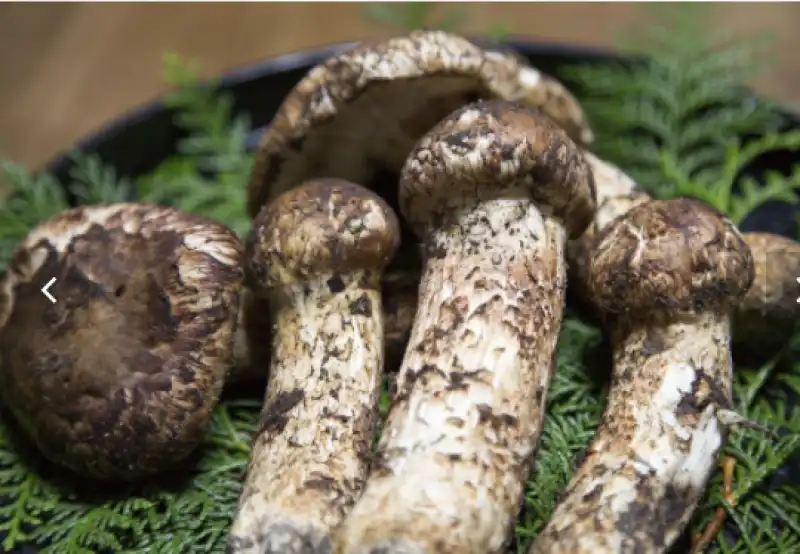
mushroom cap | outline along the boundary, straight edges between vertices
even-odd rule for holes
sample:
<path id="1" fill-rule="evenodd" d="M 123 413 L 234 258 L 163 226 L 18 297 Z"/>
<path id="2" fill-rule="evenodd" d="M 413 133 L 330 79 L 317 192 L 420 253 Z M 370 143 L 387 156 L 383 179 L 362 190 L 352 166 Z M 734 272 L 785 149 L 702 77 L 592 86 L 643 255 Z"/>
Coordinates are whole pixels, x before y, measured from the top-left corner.
<path id="1" fill-rule="evenodd" d="M 384 200 L 366 188 L 338 179 L 318 179 L 289 190 L 264 207 L 253 222 L 246 249 L 248 283 L 256 293 L 271 288 L 310 280 L 323 275 L 339 275 L 361 270 L 381 270 L 387 266 L 399 246 L 400 236 L 397 216 Z"/>
<path id="2" fill-rule="evenodd" d="M 35 227 L 17 248 L 0 283 L 0 396 L 46 457 L 81 474 L 97 478 L 136 478 L 169 468 L 187 456 L 201 440 L 220 393 L 232 354 L 232 345 L 242 279 L 242 244 L 233 232 L 218 223 L 166 207 L 125 203 L 72 208 Z M 52 304 L 40 290 L 53 278 L 57 281 L 48 289 L 57 301 Z"/>
<path id="3" fill-rule="evenodd" d="M 590 223 L 596 209 L 593 175 L 581 149 L 554 122 L 537 110 L 517 102 L 501 101 L 480 101 L 458 109 L 429 131 L 418 143 L 409 156 L 401 174 L 399 198 L 402 213 L 419 236 L 425 236 L 430 225 L 438 224 L 456 210 L 478 200 L 487 200 L 500 195 L 525 195 L 533 199 L 545 213 L 562 220 L 570 237 L 579 236 Z"/>
<path id="4" fill-rule="evenodd" d="M 766 316 L 787 322 L 800 319 L 800 304 L 797 300 L 800 296 L 800 243 L 782 236 L 768 233 L 744 233 L 743 238 L 751 250 L 756 268 L 754 281 L 747 293 L 737 305 L 737 312 L 744 318 L 751 317 L 760 322 Z"/>
<path id="5" fill-rule="evenodd" d="M 754 277 L 754 264 L 752 254 L 736 227 L 720 213 L 704 203 L 687 198 L 655 200 L 638 206 L 613 221 L 597 235 L 594 252 L 588 267 L 589 292 L 595 304 L 605 312 L 615 313 L 655 309 L 684 311 L 693 310 L 734 301 L 746 293 Z"/>
<path id="6" fill-rule="evenodd" d="M 595 137 L 584 111 L 577 99 L 565 85 L 553 77 L 542 72 L 529 64 L 525 58 L 518 53 L 510 50 L 493 50 L 487 52 L 487 57 L 498 56 L 507 58 L 498 60 L 505 64 L 509 63 L 508 57 L 517 64 L 517 80 L 519 84 L 519 91 L 514 95 L 502 99 L 519 101 L 526 105 L 539 108 L 562 127 L 572 139 L 584 145 L 594 143 Z"/>
<path id="7" fill-rule="evenodd" d="M 376 42 L 364 42 L 331 58 L 310 71 L 288 95 L 262 138 L 247 189 L 247 208 L 254 217 L 266 202 L 285 191 L 311 178 L 334 177 L 368 185 L 392 203 L 395 199 L 396 176 L 415 142 L 441 119 L 460 106 L 481 98 L 523 99 L 538 103 L 552 98 L 547 94 L 535 94 L 529 70 L 520 73 L 520 62 L 513 56 L 487 52 L 464 38 L 442 31 L 414 31 L 407 35 Z M 567 130 L 576 132 L 576 140 L 587 136 L 585 118 L 576 101 L 565 96 L 563 101 L 547 103 L 541 107 Z M 385 184 L 380 182 L 382 176 L 388 176 Z"/>

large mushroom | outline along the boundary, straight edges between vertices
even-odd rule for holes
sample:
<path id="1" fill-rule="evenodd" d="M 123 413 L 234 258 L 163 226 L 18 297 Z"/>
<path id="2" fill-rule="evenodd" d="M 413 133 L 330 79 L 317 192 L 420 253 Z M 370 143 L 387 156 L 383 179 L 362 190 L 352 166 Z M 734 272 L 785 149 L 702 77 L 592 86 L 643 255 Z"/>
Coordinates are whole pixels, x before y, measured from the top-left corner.
<path id="1" fill-rule="evenodd" d="M 272 350 L 268 382 L 260 429 L 253 443 L 247 475 L 229 538 L 229 554 L 321 554 L 330 551 L 330 530 L 338 525 L 359 494 L 367 474 L 370 449 L 376 423 L 384 353 L 380 279 L 399 244 L 399 225 L 395 213 L 375 194 L 359 186 L 337 179 L 318 179 L 286 192 L 269 204 L 255 218 L 247 245 L 247 282 L 256 297 L 268 297 L 274 326 Z"/>
<path id="2" fill-rule="evenodd" d="M 16 249 L 0 285 L 0 396 L 46 457 L 87 477 L 131 479 L 168 469 L 184 458 L 199 444 L 223 385 L 231 359 L 242 274 L 242 246 L 235 234 L 223 225 L 169 208 L 142 204 L 125 203 L 71 208 L 36 227 Z"/>
<path id="3" fill-rule="evenodd" d="M 742 422 L 732 411 L 732 378 L 729 324 L 732 305 L 747 292 L 754 278 L 754 264 L 750 250 L 733 224 L 703 203 L 687 199 L 652 201 L 635 207 L 610 223 L 596 237 L 587 273 L 589 291 L 611 330 L 613 353 L 612 378 L 606 408 L 594 439 L 545 529 L 536 538 L 528 554 L 614 554 L 622 552 L 656 554 L 665 553 L 685 528 L 711 476 L 729 424 Z"/>
<path id="4" fill-rule="evenodd" d="M 425 246 L 425 260 L 418 305 L 411 336 L 392 397 L 391 407 L 363 495 L 337 532 L 333 550 L 338 554 L 396 553 L 497 554 L 503 550 L 519 508 L 541 429 L 566 288 L 565 239 L 579 235 L 591 221 L 595 206 L 591 172 L 580 150 L 561 129 L 538 111 L 513 102 L 495 101 L 469 105 L 454 112 L 425 135 L 411 153 L 402 172 L 400 194 L 401 211 Z"/>
<path id="5" fill-rule="evenodd" d="M 569 91 L 552 78 L 522 64 L 516 56 L 483 49 L 462 37 L 442 31 L 414 31 L 408 35 L 375 42 L 364 42 L 329 59 L 311 70 L 288 95 L 261 139 L 247 191 L 247 207 L 253 217 L 268 200 L 308 179 L 320 177 L 340 178 L 363 184 L 376 191 L 396 209 L 397 177 L 410 151 L 419 138 L 453 110 L 479 99 L 520 100 L 538 107 L 579 142 L 590 142 L 593 137 L 581 107 Z M 404 247 L 393 265 L 403 268 L 414 267 L 418 273 L 420 264 L 413 234 L 404 224 Z"/>

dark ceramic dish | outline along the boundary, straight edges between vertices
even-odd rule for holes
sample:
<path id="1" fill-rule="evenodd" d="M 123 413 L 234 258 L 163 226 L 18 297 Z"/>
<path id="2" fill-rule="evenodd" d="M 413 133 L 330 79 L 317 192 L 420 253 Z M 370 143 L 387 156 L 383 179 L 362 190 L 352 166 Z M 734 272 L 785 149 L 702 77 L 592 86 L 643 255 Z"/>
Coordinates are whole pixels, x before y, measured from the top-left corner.
<path id="1" fill-rule="evenodd" d="M 86 153 L 96 153 L 107 163 L 116 168 L 118 174 L 134 178 L 152 171 L 164 160 L 177 153 L 177 144 L 183 132 L 173 124 L 173 112 L 156 100 L 121 117 L 76 145 L 76 149 Z M 248 114 L 254 129 L 249 144 L 254 148 L 263 129 L 270 121 L 283 99 L 310 68 L 350 45 L 342 44 L 319 50 L 289 54 L 230 73 L 220 80 L 221 88 L 233 94 L 236 110 Z M 616 62 L 630 60 L 610 53 L 586 48 L 515 41 L 510 41 L 504 45 L 520 53 L 539 69 L 563 80 L 581 98 L 581 90 L 568 81 L 560 72 L 567 65 Z M 741 225 L 744 230 L 761 230 L 796 237 L 796 208 L 787 204 L 775 203 L 763 207 L 749 216 Z M 800 153 L 777 151 L 761 157 L 746 172 L 756 178 L 766 171 L 788 172 L 793 166 L 800 163 Z M 66 152 L 49 162 L 45 169 L 51 172 L 62 182 L 66 182 L 72 163 Z M 787 468 L 780 477 L 783 482 L 800 473 L 800 467 Z M 785 121 L 788 128 L 800 128 L 800 120 L 786 113 Z M 6 554 L 34 554 L 37 550 L 25 547 Z M 684 543 L 675 549 L 681 553 L 686 548 Z M 0 541 L 5 537 L 0 532 Z"/>

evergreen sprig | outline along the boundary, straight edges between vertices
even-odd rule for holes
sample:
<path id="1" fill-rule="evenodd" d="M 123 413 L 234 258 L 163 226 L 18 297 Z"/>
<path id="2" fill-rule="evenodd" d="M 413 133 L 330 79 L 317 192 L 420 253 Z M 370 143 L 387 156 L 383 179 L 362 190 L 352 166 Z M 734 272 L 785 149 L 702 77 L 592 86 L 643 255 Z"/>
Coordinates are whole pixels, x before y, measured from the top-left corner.
<path id="1" fill-rule="evenodd" d="M 589 113 L 598 136 L 597 152 L 621 166 L 659 198 L 686 195 L 699 197 L 729 214 L 736 221 L 767 200 L 799 201 L 794 193 L 800 172 L 767 175 L 765 188 L 739 176 L 765 151 L 800 148 L 797 132 L 782 132 L 774 108 L 756 100 L 741 87 L 753 44 L 709 41 L 706 27 L 699 33 L 691 29 L 699 20 L 694 14 L 653 32 L 643 52 L 653 56 L 639 63 L 575 68 L 569 75 Z M 250 439 L 257 424 L 261 398 L 238 399 L 227 394 L 216 409 L 203 445 L 179 472 L 143 485 L 128 485 L 111 490 L 76 479 L 52 467 L 18 434 L 5 412 L 0 412 L 0 543 L 5 551 L 30 543 L 51 554 L 122 552 L 126 554 L 222 553 L 247 466 Z M 133 198 L 170 205 L 218 219 L 243 234 L 249 223 L 244 210 L 244 188 L 253 158 L 244 148 L 249 121 L 235 112 L 233 99 L 210 84 L 197 85 L 197 69 L 170 55 L 165 61 L 168 81 L 176 87 L 167 100 L 185 134 L 177 154 L 146 176 L 133 180 L 122 178 L 95 156 L 77 155 L 65 189 L 81 203 L 109 202 Z M 800 338 L 759 368 L 736 367 L 735 399 L 740 413 L 779 430 L 780 438 L 774 440 L 755 430 L 733 431 L 725 451 L 738 460 L 735 484 L 736 506 L 728 506 L 721 493 L 721 478 L 717 474 L 692 526 L 698 530 L 709 521 L 718 505 L 726 508 L 732 523 L 718 536 L 713 548 L 722 553 L 800 553 L 800 485 L 786 479 L 786 464 L 795 464 L 800 442 L 800 411 L 793 403 L 800 392 Z M 605 397 L 610 356 L 604 356 L 602 331 L 570 314 L 563 323 L 535 474 L 527 485 L 525 502 L 509 552 L 523 553 L 553 512 L 558 495 L 572 476 L 576 458 L 593 437 Z M 7 161 L 1 166 L 8 187 L 0 187 L 0 264 L 4 265 L 14 246 L 35 225 L 67 207 L 69 195 L 51 175 L 31 173 Z M 447 25 L 448 19 L 429 24 L 432 8 L 404 6 L 406 17 L 383 13 L 384 20 L 415 28 Z M 385 413 L 388 398 L 384 394 L 380 405 Z"/>

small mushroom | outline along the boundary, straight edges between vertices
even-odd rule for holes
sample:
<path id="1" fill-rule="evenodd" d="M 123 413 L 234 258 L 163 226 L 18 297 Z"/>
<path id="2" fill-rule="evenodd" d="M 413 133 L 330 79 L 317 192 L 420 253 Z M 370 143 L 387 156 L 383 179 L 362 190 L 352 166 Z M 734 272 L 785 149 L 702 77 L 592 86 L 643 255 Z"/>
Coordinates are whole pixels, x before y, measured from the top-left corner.
<path id="1" fill-rule="evenodd" d="M 734 347 L 743 350 L 773 351 L 789 339 L 800 319 L 800 283 L 796 280 L 800 273 L 800 243 L 781 236 L 767 233 L 741 233 L 750 248 L 755 262 L 755 279 L 749 291 L 737 304 L 732 332 Z M 637 183 L 617 167 L 586 151 L 586 157 L 593 170 L 598 206 L 593 223 L 580 238 L 568 243 L 569 290 L 582 300 L 592 302 L 589 292 L 587 272 L 597 234 L 611 222 L 634 207 L 652 200 L 647 193 L 639 189 Z"/>
<path id="2" fill-rule="evenodd" d="M 254 440 L 246 479 L 229 538 L 229 554 L 310 554 L 330 552 L 330 530 L 340 522 L 362 488 L 368 469 L 370 448 L 377 417 L 384 353 L 380 277 L 399 245 L 397 216 L 380 197 L 361 187 L 336 179 L 320 179 L 283 193 L 256 216 L 247 245 L 247 281 L 256 296 L 268 296 L 273 320 L 272 359 L 260 430 Z"/>
<path id="3" fill-rule="evenodd" d="M 335 535 L 334 551 L 338 554 L 396 553 L 493 554 L 503 551 L 518 511 L 540 433 L 566 287 L 564 248 L 566 237 L 579 235 L 592 219 L 595 203 L 590 170 L 579 149 L 560 128 L 540 112 L 512 102 L 496 101 L 469 105 L 454 112 L 424 136 L 412 152 L 402 172 L 400 194 L 401 211 L 425 246 L 425 263 L 414 326 L 392 397 L 390 410 L 363 495 Z"/>
<path id="4" fill-rule="evenodd" d="M 766 233 L 743 233 L 744 239 L 752 251 L 756 266 L 754 283 L 742 300 L 738 303 L 734 316 L 734 347 L 757 348 L 761 351 L 775 351 L 776 347 L 786 343 L 800 324 L 800 253 L 800 243 L 782 236 Z"/>
<path id="5" fill-rule="evenodd" d="M 233 232 L 218 223 L 169 208 L 142 204 L 125 203 L 71 208 L 34 228 L 16 249 L 0 285 L 0 396 L 48 460 L 93 478 L 134 479 L 170 468 L 187 456 L 201 441 L 232 358 L 234 329 L 242 279 L 242 245 Z M 41 290 L 54 279 L 46 291 L 55 299 L 51 301 Z"/>
<path id="6" fill-rule="evenodd" d="M 396 208 L 397 178 L 410 151 L 421 136 L 454 110 L 478 99 L 523 100 L 540 104 L 543 111 L 579 140 L 593 137 L 581 108 L 565 88 L 557 89 L 554 80 L 519 62 L 514 56 L 490 53 L 462 37 L 442 31 L 414 31 L 407 35 L 374 42 L 364 42 L 329 59 L 311 70 L 286 97 L 260 142 L 247 190 L 247 207 L 253 217 L 269 199 L 309 179 L 333 177 L 360 183 L 375 191 Z M 413 268 L 419 273 L 421 263 L 412 231 L 403 225 L 403 245 L 392 267 Z"/>
<path id="7" fill-rule="evenodd" d="M 746 293 L 754 277 L 754 265 L 750 250 L 733 224 L 715 211 L 696 200 L 678 199 L 669 201 L 653 201 L 635 207 L 599 232 L 588 268 L 589 288 L 594 302 L 602 310 L 611 333 L 613 353 L 612 381 L 603 417 L 588 451 L 545 529 L 536 538 L 528 554 L 616 554 L 622 552 L 653 554 L 666 552 L 686 526 L 716 466 L 717 455 L 724 442 L 727 425 L 740 419 L 731 411 L 732 375 L 729 329 L 731 306 Z"/>

